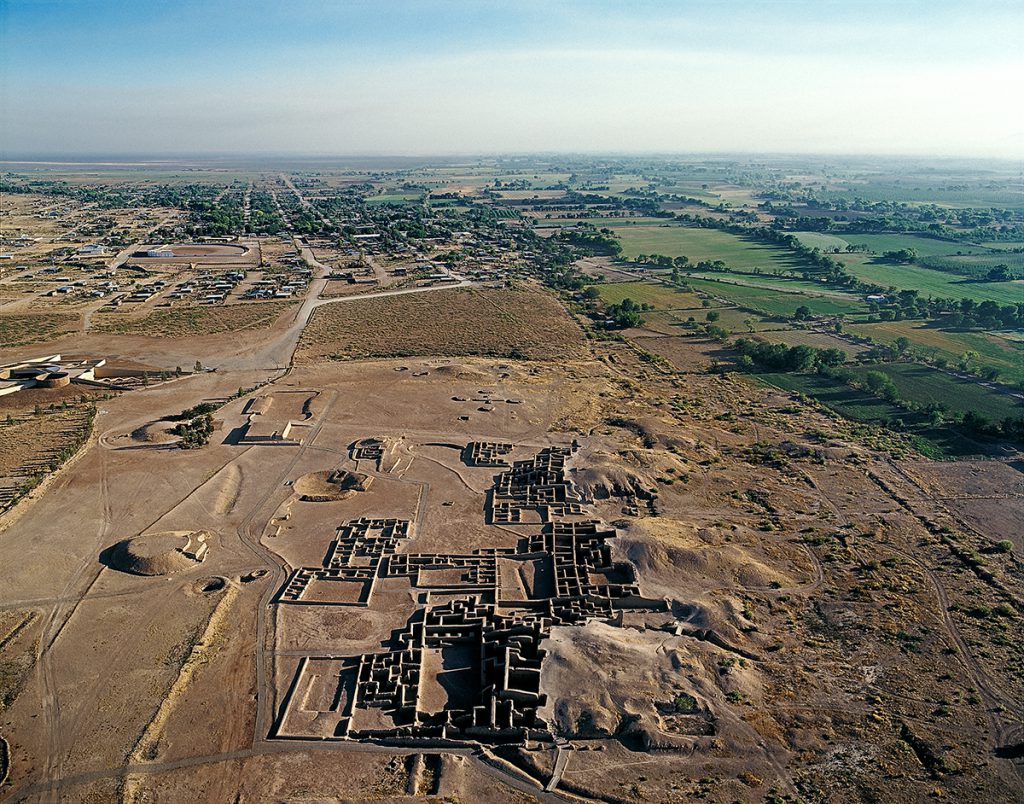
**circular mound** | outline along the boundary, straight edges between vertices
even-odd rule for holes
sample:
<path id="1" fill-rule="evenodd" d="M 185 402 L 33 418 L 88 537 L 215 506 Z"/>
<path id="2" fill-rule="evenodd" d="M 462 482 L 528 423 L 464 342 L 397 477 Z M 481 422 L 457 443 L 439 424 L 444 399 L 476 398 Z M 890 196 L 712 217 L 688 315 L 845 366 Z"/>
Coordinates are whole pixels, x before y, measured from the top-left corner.
<path id="1" fill-rule="evenodd" d="M 117 543 L 110 552 L 110 566 L 125 572 L 146 576 L 165 575 L 192 567 L 205 557 L 207 533 L 203 532 L 177 531 L 168 531 L 157 533 L 146 534 Z"/>
<path id="2" fill-rule="evenodd" d="M 364 474 L 339 470 L 332 470 L 308 473 L 296 480 L 293 487 L 295 492 L 303 501 L 316 502 L 325 502 L 343 500 L 358 492 L 367 490 L 372 482 L 373 478 Z"/>
<path id="3" fill-rule="evenodd" d="M 486 372 L 471 366 L 459 364 L 448 364 L 433 368 L 435 372 L 442 376 L 451 378 L 460 379 L 484 380 L 490 379 L 490 375 Z"/>
<path id="4" fill-rule="evenodd" d="M 195 583 L 194 588 L 196 592 L 210 594 L 224 589 L 227 585 L 227 580 L 219 576 L 213 576 L 201 579 Z"/>
<path id="5" fill-rule="evenodd" d="M 249 250 L 245 246 L 230 244 L 175 244 L 166 249 L 176 257 L 226 257 L 241 256 Z"/>

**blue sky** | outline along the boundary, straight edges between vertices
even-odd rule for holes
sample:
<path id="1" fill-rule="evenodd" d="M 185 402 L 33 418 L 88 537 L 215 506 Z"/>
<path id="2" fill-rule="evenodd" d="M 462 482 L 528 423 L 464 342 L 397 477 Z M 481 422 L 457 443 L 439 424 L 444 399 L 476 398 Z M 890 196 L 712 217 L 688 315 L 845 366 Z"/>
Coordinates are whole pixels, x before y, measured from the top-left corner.
<path id="1" fill-rule="evenodd" d="M 0 0 L 0 149 L 6 154 L 220 152 L 413 154 L 524 151 L 913 153 L 1024 157 L 1024 3 L 779 0 L 772 2 L 530 2 L 330 2 L 299 0 L 288 2 L 100 2 Z"/>

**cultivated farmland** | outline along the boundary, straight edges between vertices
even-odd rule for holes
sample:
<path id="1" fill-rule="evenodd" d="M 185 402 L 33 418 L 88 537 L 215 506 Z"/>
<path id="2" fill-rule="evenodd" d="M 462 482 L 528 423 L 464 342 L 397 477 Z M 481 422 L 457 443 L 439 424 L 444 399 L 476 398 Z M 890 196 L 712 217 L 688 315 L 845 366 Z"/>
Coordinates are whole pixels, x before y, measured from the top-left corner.
<path id="1" fill-rule="evenodd" d="M 770 316 L 791 317 L 799 306 L 807 306 L 814 315 L 849 315 L 865 312 L 865 306 L 853 298 L 814 296 L 802 293 L 779 291 L 725 282 L 688 278 L 687 282 L 695 289 L 723 299 L 742 307 L 755 310 Z"/>
<path id="2" fill-rule="evenodd" d="M 892 363 L 860 367 L 853 371 L 863 377 L 868 371 L 881 371 L 891 378 L 899 393 L 900 398 L 920 404 L 941 403 L 951 411 L 962 414 L 973 412 L 995 421 L 1024 414 L 1024 404 L 1008 394 L 988 389 L 975 381 L 962 379 L 932 367 L 914 363 Z"/>
<path id="3" fill-rule="evenodd" d="M 1015 304 L 1024 299 L 1024 281 L 998 282 L 978 282 L 953 274 L 914 265 L 901 265 L 878 261 L 851 261 L 847 268 L 849 272 L 860 279 L 885 287 L 894 286 L 900 289 L 917 289 L 923 297 L 927 296 L 958 299 L 966 297 L 979 301 L 994 301 L 1001 304 Z"/>
<path id="4" fill-rule="evenodd" d="M 942 358 L 955 365 L 967 353 L 974 353 L 971 363 L 976 368 L 988 365 L 1000 369 L 1002 382 L 1024 383 L 1024 343 L 1010 340 L 986 333 L 972 332 L 945 331 L 925 325 L 922 321 L 897 321 L 847 325 L 847 329 L 853 334 L 870 337 L 877 342 L 891 345 L 900 337 L 907 337 L 919 350 L 932 357 Z"/>
<path id="5" fill-rule="evenodd" d="M 615 226 L 611 227 L 622 243 L 624 257 L 633 258 L 640 254 L 656 254 L 673 257 L 686 256 L 691 262 L 721 260 L 731 268 L 750 269 L 759 267 L 767 271 L 777 268 L 785 269 L 799 267 L 799 263 L 786 251 L 715 229 L 705 229 L 672 224 L 657 226 Z"/>
<path id="6" fill-rule="evenodd" d="M 603 301 L 607 304 L 617 304 L 628 298 L 639 303 L 651 304 L 657 310 L 701 308 L 701 300 L 693 293 L 684 291 L 662 283 L 634 282 L 626 283 L 604 284 L 598 286 Z"/>

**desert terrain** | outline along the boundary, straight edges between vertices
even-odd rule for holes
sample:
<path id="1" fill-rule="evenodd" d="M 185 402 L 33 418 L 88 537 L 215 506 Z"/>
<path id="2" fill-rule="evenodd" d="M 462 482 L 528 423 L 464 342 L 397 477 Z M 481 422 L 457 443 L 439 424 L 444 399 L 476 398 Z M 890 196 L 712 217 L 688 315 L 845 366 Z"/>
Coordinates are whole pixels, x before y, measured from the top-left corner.
<path id="1" fill-rule="evenodd" d="M 841 343 L 829 294 L 801 296 L 823 324 L 819 333 L 723 297 L 694 277 L 688 290 L 630 260 L 577 252 L 532 230 L 541 219 L 475 218 L 445 206 L 432 213 L 402 199 L 372 205 L 348 188 L 356 179 L 340 171 L 328 177 L 263 172 L 206 194 L 237 217 L 239 232 L 229 237 L 196 234 L 185 206 L 161 206 L 138 189 L 138 204 L 101 211 L 121 246 L 81 258 L 100 213 L 71 194 L 5 193 L 3 230 L 18 255 L 0 279 L 0 381 L 25 386 L 0 398 L 0 797 L 14 801 L 442 800 L 451 801 L 809 801 L 1024 800 L 1023 459 L 1015 443 L 962 430 L 906 429 L 843 415 L 825 398 L 743 370 L 737 333 L 825 350 Z M 477 206 L 497 173 L 444 166 L 442 190 L 463 193 Z M 504 192 L 495 209 L 538 207 L 559 194 Z M 379 179 L 369 200 L 413 181 L 405 174 Z M 624 298 L 648 305 L 618 327 Z"/>

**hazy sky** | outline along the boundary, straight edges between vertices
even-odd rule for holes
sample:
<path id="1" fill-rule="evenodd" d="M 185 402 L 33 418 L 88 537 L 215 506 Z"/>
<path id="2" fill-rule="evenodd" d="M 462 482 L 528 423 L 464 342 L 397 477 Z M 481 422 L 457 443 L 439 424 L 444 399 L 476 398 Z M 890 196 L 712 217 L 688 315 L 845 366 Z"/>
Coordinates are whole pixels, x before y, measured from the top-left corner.
<path id="1" fill-rule="evenodd" d="M 795 0 L 664 2 L 521 0 L 514 2 L 300 0 L 76 2 L 72 0 L 0 0 L 0 150 L 5 154 L 248 152 L 340 154 L 437 154 L 524 151 L 893 153 L 1024 157 L 1024 2 Z"/>

